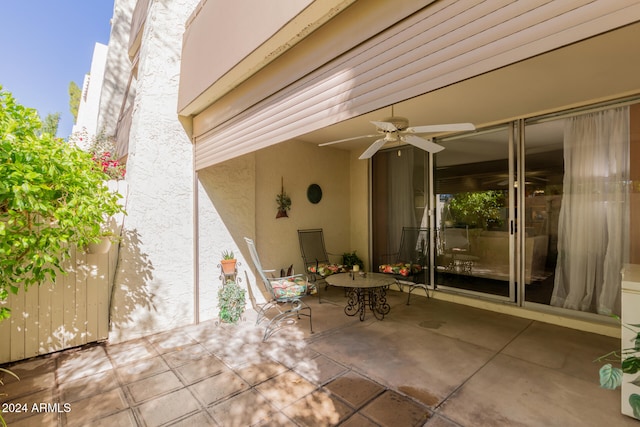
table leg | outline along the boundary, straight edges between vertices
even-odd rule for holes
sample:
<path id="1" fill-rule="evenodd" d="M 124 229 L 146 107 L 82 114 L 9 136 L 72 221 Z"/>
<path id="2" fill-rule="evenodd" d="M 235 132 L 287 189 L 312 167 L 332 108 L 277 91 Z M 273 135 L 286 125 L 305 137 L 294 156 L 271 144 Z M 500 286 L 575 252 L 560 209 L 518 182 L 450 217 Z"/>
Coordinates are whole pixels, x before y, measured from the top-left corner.
<path id="1" fill-rule="evenodd" d="M 386 301 L 386 291 L 384 287 L 376 288 L 370 290 L 369 301 L 370 308 L 375 316 L 378 320 L 383 320 L 386 314 L 390 313 L 390 305 Z"/>
<path id="2" fill-rule="evenodd" d="M 363 317 L 362 312 L 362 295 L 359 289 L 355 288 L 348 288 L 347 295 L 347 304 L 344 310 L 345 314 L 349 316 L 354 316 L 360 312 L 361 321 Z"/>
<path id="3" fill-rule="evenodd" d="M 386 314 L 390 313 L 390 306 L 386 300 L 386 291 L 385 287 L 380 287 L 378 288 L 367 289 L 355 288 L 348 288 L 347 295 L 347 304 L 344 310 L 345 314 L 349 316 L 354 316 L 358 314 L 361 321 L 364 321 L 367 308 L 371 310 L 376 319 L 383 320 Z"/>

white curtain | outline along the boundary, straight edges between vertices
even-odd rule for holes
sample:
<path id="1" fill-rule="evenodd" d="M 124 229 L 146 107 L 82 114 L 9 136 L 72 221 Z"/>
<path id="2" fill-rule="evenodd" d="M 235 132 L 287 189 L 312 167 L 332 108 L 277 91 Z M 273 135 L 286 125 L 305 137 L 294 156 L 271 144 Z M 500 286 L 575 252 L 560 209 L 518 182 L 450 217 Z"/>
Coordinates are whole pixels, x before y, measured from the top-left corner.
<path id="1" fill-rule="evenodd" d="M 592 113 L 566 120 L 564 135 L 564 166 L 563 196 L 558 228 L 558 259 L 551 304 L 571 309 L 605 314 L 620 313 L 621 268 L 628 259 L 629 206 L 627 185 L 629 174 L 629 111 L 627 106 L 604 111 Z"/>
<path id="2" fill-rule="evenodd" d="M 397 252 L 400 245 L 402 227 L 416 227 L 416 222 L 414 200 L 414 188 L 413 184 L 414 164 L 414 149 L 408 147 L 400 150 L 401 155 L 397 156 L 397 151 L 389 152 L 388 173 L 389 198 L 388 213 L 389 222 L 387 227 L 389 235 L 388 243 L 390 247 L 386 249 L 391 253 Z"/>

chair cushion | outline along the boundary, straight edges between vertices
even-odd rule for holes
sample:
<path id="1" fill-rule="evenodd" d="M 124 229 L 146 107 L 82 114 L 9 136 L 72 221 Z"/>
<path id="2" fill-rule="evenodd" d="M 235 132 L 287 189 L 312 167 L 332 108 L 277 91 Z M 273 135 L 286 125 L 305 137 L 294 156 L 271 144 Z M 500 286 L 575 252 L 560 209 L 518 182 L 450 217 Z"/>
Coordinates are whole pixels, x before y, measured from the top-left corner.
<path id="1" fill-rule="evenodd" d="M 274 279 L 270 279 L 270 282 L 275 294 L 276 298 L 286 298 L 297 297 L 307 295 L 316 294 L 318 289 L 303 276 L 297 276 L 295 277 L 282 278 Z"/>
<path id="2" fill-rule="evenodd" d="M 317 274 L 323 277 L 328 276 L 332 274 L 346 272 L 347 270 L 344 266 L 336 264 L 318 264 L 317 269 L 315 265 L 308 267 L 308 272 L 313 274 Z"/>
<path id="3" fill-rule="evenodd" d="M 396 263 L 394 264 L 383 264 L 379 266 L 379 272 L 389 274 L 398 274 L 406 277 L 407 276 L 416 274 L 422 271 L 422 267 L 418 264 L 404 263 Z"/>

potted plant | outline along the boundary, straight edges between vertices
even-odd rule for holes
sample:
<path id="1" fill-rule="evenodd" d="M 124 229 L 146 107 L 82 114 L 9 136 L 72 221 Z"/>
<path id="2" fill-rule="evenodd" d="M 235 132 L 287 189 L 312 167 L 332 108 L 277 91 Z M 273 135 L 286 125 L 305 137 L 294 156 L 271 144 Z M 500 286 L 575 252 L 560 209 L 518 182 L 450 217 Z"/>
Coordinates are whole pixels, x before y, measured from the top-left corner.
<path id="1" fill-rule="evenodd" d="M 224 275 L 232 275 L 235 273 L 237 260 L 235 259 L 233 251 L 223 251 L 222 254 L 221 266 Z"/>
<path id="2" fill-rule="evenodd" d="M 635 418 L 640 419 L 640 376 L 637 375 L 640 373 L 640 324 L 623 324 L 621 325 L 631 333 L 630 345 L 626 346 L 619 351 L 615 350 L 600 357 L 595 360 L 597 362 L 607 362 L 599 369 L 600 382 L 600 386 L 604 388 L 614 390 L 621 386 L 624 380 L 637 393 L 629 393 L 628 402 L 633 412 Z M 616 315 L 611 316 L 620 321 L 620 318 Z"/>
<path id="3" fill-rule="evenodd" d="M 245 290 L 232 280 L 228 280 L 218 291 L 218 299 L 219 317 L 222 322 L 236 324 L 240 319 L 245 308 Z"/>
<path id="4" fill-rule="evenodd" d="M 110 249 L 112 244 L 117 241 L 117 236 L 113 232 L 109 230 L 104 230 L 101 234 L 95 241 L 91 242 L 87 245 L 86 251 L 90 254 L 103 254 L 107 253 Z"/>
<path id="5" fill-rule="evenodd" d="M 350 253 L 347 252 L 343 254 L 343 258 L 342 263 L 345 267 L 349 269 L 353 269 L 353 265 L 357 265 L 359 270 L 364 268 L 364 264 L 362 260 L 357 256 L 356 251 L 354 251 Z"/>
<path id="6" fill-rule="evenodd" d="M 281 193 L 277 195 L 276 201 L 278 206 L 278 211 L 275 219 L 283 217 L 288 217 L 287 211 L 291 208 L 291 200 L 284 190 L 283 183 L 282 179 Z"/>

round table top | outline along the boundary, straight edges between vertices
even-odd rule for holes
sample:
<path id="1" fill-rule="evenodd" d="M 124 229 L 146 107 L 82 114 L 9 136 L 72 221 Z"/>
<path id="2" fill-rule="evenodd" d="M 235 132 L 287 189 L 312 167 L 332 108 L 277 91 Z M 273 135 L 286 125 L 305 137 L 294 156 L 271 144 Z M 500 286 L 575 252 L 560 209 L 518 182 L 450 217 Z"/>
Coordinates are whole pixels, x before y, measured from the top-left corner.
<path id="1" fill-rule="evenodd" d="M 333 286 L 357 288 L 372 288 L 386 286 L 395 282 L 395 278 L 391 275 L 380 273 L 373 273 L 369 272 L 364 275 L 357 273 L 354 275 L 350 273 L 341 273 L 328 276 L 325 279 L 327 283 Z"/>

